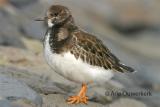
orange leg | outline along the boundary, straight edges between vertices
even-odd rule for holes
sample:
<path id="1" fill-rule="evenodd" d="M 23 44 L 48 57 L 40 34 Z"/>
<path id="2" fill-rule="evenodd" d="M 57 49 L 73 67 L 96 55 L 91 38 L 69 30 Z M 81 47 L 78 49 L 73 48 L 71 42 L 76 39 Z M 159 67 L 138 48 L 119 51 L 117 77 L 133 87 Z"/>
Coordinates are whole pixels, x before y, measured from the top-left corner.
<path id="1" fill-rule="evenodd" d="M 87 85 L 86 84 L 82 84 L 82 87 L 80 91 L 77 96 L 72 96 L 67 99 L 67 103 L 70 104 L 77 104 L 82 103 L 87 104 L 88 98 L 86 95 L 87 87 Z"/>

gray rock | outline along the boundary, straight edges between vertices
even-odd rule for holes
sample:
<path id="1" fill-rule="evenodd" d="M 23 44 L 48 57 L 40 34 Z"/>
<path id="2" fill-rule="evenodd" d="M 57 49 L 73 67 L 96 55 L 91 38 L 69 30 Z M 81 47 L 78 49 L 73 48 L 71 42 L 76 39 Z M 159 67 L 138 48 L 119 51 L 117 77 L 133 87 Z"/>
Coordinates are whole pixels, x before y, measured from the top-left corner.
<path id="1" fill-rule="evenodd" d="M 38 1 L 39 0 L 9 0 L 12 4 L 19 8 L 29 5 Z"/>
<path id="2" fill-rule="evenodd" d="M 0 107 L 12 107 L 11 103 L 7 100 L 0 100 Z"/>
<path id="3" fill-rule="evenodd" d="M 137 101 L 133 99 L 121 98 L 123 99 L 118 100 L 114 102 L 113 103 L 112 105 L 111 103 L 109 107 L 146 107 L 148 106 L 143 103 L 138 101 Z"/>
<path id="4" fill-rule="evenodd" d="M 42 75 L 38 75 L 33 72 L 38 72 L 38 71 L 26 69 L 25 68 L 21 69 L 23 68 L 7 67 L 0 67 L 0 74 L 15 78 L 18 80 L 22 81 L 28 85 L 29 86 L 33 88 L 37 92 L 45 94 L 50 94 L 57 93 L 66 94 L 70 90 L 75 88 L 76 87 L 72 87 L 68 85 L 67 86 L 67 82 L 66 80 L 66 85 L 61 83 L 54 82 L 51 80 L 45 75 L 44 76 Z"/>
<path id="5" fill-rule="evenodd" d="M 46 28 L 42 25 L 45 23 L 41 22 L 38 22 L 34 21 L 34 18 L 29 20 L 23 21 L 25 22 L 21 24 L 23 25 L 21 26 L 23 30 L 26 35 L 25 36 L 30 38 L 37 39 L 42 41 L 44 37 L 46 30 L 45 31 Z M 35 19 L 37 18 L 36 16 Z"/>
<path id="6" fill-rule="evenodd" d="M 27 37 L 36 39 L 41 40 L 42 40 L 46 31 L 45 24 L 42 22 L 33 21 L 37 18 L 43 18 L 45 14 L 45 4 L 40 3 L 42 2 L 38 2 L 30 5 L 29 5 L 26 7 L 20 10 L 21 14 L 24 14 L 25 16 L 25 20 L 23 20 L 23 22 L 21 24 L 21 29 L 23 30 Z"/>
<path id="7" fill-rule="evenodd" d="M 108 105 L 104 106 L 104 105 L 93 102 L 88 102 L 88 105 L 82 104 L 74 105 L 70 105 L 66 103 L 66 99 L 67 97 L 61 94 L 52 94 L 48 95 L 42 95 L 44 100 L 43 107 L 110 107 Z"/>
<path id="8" fill-rule="evenodd" d="M 15 16 L 14 16 L 9 13 L 4 9 L 2 9 L 4 8 L 0 9 L 0 20 L 1 18 L 0 23 L 1 23 L 0 30 L 0 45 L 9 46 L 11 46 L 23 48 L 25 47 L 21 39 L 21 35 L 22 35 L 19 31 L 19 26 L 17 22 L 15 20 Z"/>
<path id="9" fill-rule="evenodd" d="M 6 99 L 10 101 L 13 101 L 21 99 L 26 99 L 38 106 L 41 106 L 42 104 L 42 98 L 34 91 L 25 84 L 15 79 L 7 77 L 8 76 L 0 75 L 0 96 L 2 99 Z"/>

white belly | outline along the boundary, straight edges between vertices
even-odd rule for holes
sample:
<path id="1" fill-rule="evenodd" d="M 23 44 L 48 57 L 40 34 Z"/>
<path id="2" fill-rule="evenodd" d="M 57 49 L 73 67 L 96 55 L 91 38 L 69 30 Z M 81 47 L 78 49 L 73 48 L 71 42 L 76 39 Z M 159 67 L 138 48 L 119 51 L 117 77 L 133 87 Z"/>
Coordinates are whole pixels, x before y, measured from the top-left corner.
<path id="1" fill-rule="evenodd" d="M 103 68 L 95 66 L 90 65 L 84 62 L 80 59 L 77 60 L 74 56 L 74 55 L 69 52 L 68 52 L 61 54 L 52 53 L 50 50 L 50 45 L 48 43 L 49 36 L 47 34 L 44 46 L 44 52 L 45 58 L 48 64 L 52 67 L 54 71 L 68 79 L 73 81 L 82 83 L 83 82 L 87 83 L 88 82 L 92 81 L 101 82 L 109 80 L 113 75 L 112 71 L 110 70 L 106 70 Z"/>

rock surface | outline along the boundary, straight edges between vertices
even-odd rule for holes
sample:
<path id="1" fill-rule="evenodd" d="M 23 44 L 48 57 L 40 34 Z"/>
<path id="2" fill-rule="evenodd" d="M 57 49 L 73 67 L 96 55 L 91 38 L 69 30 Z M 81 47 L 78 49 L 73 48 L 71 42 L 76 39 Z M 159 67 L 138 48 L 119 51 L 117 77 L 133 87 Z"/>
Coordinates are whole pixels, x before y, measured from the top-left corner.
<path id="1" fill-rule="evenodd" d="M 17 100 L 22 99 L 26 101 L 27 103 L 27 101 L 34 104 L 38 107 L 38 106 L 40 107 L 42 104 L 42 98 L 34 91 L 25 84 L 16 80 L 17 79 L 10 78 L 5 76 L 1 74 L 0 77 L 0 97 L 1 99 L 5 99 L 4 101 L 2 100 L 1 103 L 5 105 L 1 105 L 3 106 L 6 107 L 4 106 L 8 107 L 6 106 L 11 104 L 7 102 L 12 101 L 15 102 Z"/>
<path id="2" fill-rule="evenodd" d="M 125 107 L 127 105 L 129 107 L 146 107 L 148 106 L 138 101 L 131 99 L 127 99 L 123 98 L 119 100 L 110 105 L 112 107 Z M 125 102 L 125 103 L 124 104 L 124 102 Z"/>
<path id="3" fill-rule="evenodd" d="M 0 26 L 0 45 L 8 46 L 12 46 L 17 47 L 24 48 L 24 45 L 22 41 L 21 40 L 21 36 L 22 34 L 18 31 L 19 27 L 16 23 L 14 18 L 16 17 L 14 16 L 13 16 L 3 9 L 1 7 L 0 12 L 0 19 L 1 19 L 0 21 L 1 25 L 4 25 L 2 26 Z"/>

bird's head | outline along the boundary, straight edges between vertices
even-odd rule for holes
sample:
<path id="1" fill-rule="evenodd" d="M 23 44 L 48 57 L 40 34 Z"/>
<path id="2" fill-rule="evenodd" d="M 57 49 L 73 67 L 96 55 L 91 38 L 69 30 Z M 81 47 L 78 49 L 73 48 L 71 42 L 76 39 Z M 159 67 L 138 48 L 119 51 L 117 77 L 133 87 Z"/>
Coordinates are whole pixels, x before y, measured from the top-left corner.
<path id="1" fill-rule="evenodd" d="M 70 16 L 71 18 L 71 14 L 68 8 L 64 6 L 58 5 L 52 5 L 47 11 L 45 17 L 46 18 L 41 19 L 37 19 L 37 21 L 45 21 L 47 23 L 48 27 L 52 27 L 56 25 L 58 25 L 64 23 Z"/>

